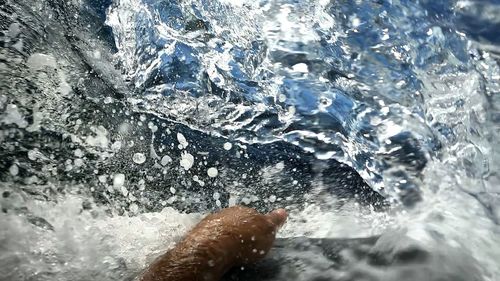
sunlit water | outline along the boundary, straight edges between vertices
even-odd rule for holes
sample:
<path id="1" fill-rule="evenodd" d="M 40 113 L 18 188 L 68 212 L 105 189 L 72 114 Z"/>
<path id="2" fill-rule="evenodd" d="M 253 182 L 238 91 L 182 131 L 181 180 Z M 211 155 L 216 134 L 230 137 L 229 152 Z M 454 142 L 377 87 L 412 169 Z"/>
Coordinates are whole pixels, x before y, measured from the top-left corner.
<path id="1" fill-rule="evenodd" d="M 498 62 L 498 3 L 477 1 L 355 1 L 227 0 L 204 1 L 116 0 L 112 1 L 36 1 L 9 1 L 2 3 L 1 24 L 3 44 L 0 55 L 0 150 L 1 180 L 0 276 L 6 280 L 129 280 L 151 260 L 178 240 L 206 212 L 230 205 L 245 204 L 265 210 L 287 206 L 291 218 L 279 235 L 330 238 L 365 237 L 397 230 L 430 248 L 441 242 L 474 258 L 484 280 L 500 280 L 500 265 L 498 117 L 500 74 Z M 341 163 L 353 168 L 370 188 L 387 198 L 389 207 L 339 197 L 340 188 L 365 190 L 350 172 L 327 173 L 329 167 Z M 384 281 L 384 273 L 373 272 L 374 276 Z"/>

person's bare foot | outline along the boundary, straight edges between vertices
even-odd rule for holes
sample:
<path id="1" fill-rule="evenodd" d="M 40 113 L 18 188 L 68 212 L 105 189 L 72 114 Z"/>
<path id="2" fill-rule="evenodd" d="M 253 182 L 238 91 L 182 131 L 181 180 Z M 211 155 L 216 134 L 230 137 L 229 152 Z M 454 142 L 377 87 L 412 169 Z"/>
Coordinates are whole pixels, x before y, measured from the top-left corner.
<path id="1" fill-rule="evenodd" d="M 220 279 L 225 272 L 234 266 L 253 263 L 264 257 L 269 251 L 275 239 L 277 230 L 286 222 L 287 214 L 284 209 L 279 209 L 264 215 L 251 208 L 235 206 L 207 216 L 191 230 L 185 238 L 173 249 L 155 261 L 144 273 L 140 278 L 141 281 L 153 281 L 168 280 L 172 281 L 197 280 L 215 281 Z"/>

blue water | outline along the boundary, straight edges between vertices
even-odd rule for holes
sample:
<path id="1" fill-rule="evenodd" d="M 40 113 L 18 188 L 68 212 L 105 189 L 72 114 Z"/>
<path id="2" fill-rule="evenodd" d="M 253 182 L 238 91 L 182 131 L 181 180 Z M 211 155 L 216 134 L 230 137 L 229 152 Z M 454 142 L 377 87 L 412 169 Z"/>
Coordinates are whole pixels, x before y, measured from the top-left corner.
<path id="1" fill-rule="evenodd" d="M 257 1 L 253 2 L 195 1 L 187 2 L 125 1 L 111 7 L 107 23 L 112 26 L 119 52 L 130 80 L 139 90 L 139 96 L 161 94 L 174 105 L 189 96 L 189 102 L 201 102 L 201 108 L 180 112 L 167 106 L 159 111 L 177 120 L 195 119 L 187 121 L 191 126 L 249 143 L 284 140 L 315 153 L 318 158 L 333 158 L 354 167 L 374 189 L 392 198 L 405 201 L 405 196 L 414 197 L 420 187 L 416 178 L 429 159 L 435 157 L 443 145 L 450 145 L 456 141 L 452 122 L 438 122 L 428 106 L 431 101 L 449 93 L 447 89 L 434 90 L 431 80 L 444 76 L 470 75 L 483 58 L 468 40 L 473 38 L 482 44 L 495 45 L 495 18 L 480 15 L 481 10 L 496 11 L 499 3 L 447 1 L 437 4 L 431 1 L 361 1 L 357 2 L 301 1 Z M 457 107 L 463 106 L 463 97 L 458 93 L 451 102 Z M 474 29 L 473 15 L 483 22 L 484 30 Z M 138 10 L 130 14 L 129 5 L 135 5 Z M 482 78 L 480 84 L 497 82 Z"/>

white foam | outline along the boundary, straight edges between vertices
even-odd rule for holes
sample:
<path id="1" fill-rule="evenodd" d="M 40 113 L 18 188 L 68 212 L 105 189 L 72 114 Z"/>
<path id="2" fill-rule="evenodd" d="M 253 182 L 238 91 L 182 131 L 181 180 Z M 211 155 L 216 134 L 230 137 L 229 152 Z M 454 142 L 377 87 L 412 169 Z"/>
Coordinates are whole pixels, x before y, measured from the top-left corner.
<path id="1" fill-rule="evenodd" d="M 17 106 L 13 104 L 8 104 L 6 107 L 5 112 L 2 119 L 0 119 L 3 123 L 8 124 L 14 124 L 18 126 L 20 128 L 25 128 L 28 126 L 28 122 L 24 119 L 23 115 L 19 111 Z"/>
<path id="2" fill-rule="evenodd" d="M 135 217 L 111 215 L 106 214 L 106 210 L 93 204 L 90 211 L 82 210 L 82 204 L 89 199 L 73 196 L 62 196 L 54 201 L 42 201 L 36 200 L 24 202 L 34 217 L 43 218 L 54 230 L 45 230 L 28 222 L 25 218 L 12 213 L 0 213 L 2 224 L 0 231 L 0 238 L 5 251 L 0 252 L 2 263 L 2 272 L 22 272 L 26 276 L 38 276 L 36 272 L 51 271 L 51 280 L 87 280 L 91 274 L 93 280 L 109 280 L 124 274 L 121 279 L 131 279 L 160 254 L 170 248 L 201 218 L 200 214 L 182 214 L 170 208 L 165 208 L 161 212 L 140 214 Z M 136 214 L 140 211 L 137 204 L 133 203 L 128 206 L 130 214 Z M 63 263 L 53 261 L 63 259 Z M 120 266 L 125 264 L 126 268 Z"/>
<path id="3" fill-rule="evenodd" d="M 117 151 L 121 149 L 122 145 L 121 141 L 116 141 L 111 145 L 111 149 L 115 151 Z"/>
<path id="4" fill-rule="evenodd" d="M 107 129 L 102 126 L 97 126 L 99 127 L 91 127 L 92 131 L 96 134 L 87 136 L 85 141 L 88 145 L 97 147 L 106 148 L 107 148 L 109 144 L 108 133 Z"/>
<path id="5" fill-rule="evenodd" d="M 21 27 L 19 23 L 15 22 L 9 26 L 7 34 L 9 37 L 14 38 L 18 36 L 21 32 Z"/>
<path id="6" fill-rule="evenodd" d="M 57 64 L 56 60 L 52 55 L 48 55 L 39 53 L 35 53 L 30 56 L 27 61 L 27 64 L 31 69 L 36 70 L 42 70 L 48 67 L 55 69 L 57 68 Z"/>

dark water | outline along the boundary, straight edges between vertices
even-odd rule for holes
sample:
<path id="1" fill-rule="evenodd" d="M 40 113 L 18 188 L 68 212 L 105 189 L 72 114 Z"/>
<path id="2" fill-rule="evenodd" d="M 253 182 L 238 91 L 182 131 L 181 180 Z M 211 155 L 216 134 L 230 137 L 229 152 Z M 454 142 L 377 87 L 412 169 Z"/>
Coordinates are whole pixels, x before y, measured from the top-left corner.
<path id="1" fill-rule="evenodd" d="M 496 280 L 499 274 L 498 227 L 498 97 L 500 90 L 498 58 L 498 1 L 252 1 L 137 1 L 1 1 L 0 42 L 0 183 L 2 215 L 0 273 L 7 280 L 119 280 L 132 278 L 144 265 L 180 237 L 203 213 L 234 204 L 246 204 L 263 211 L 285 206 L 291 214 L 275 252 L 257 273 L 249 269 L 237 275 L 266 280 L 462 280 Z M 344 240 L 372 236 L 366 240 Z"/>

